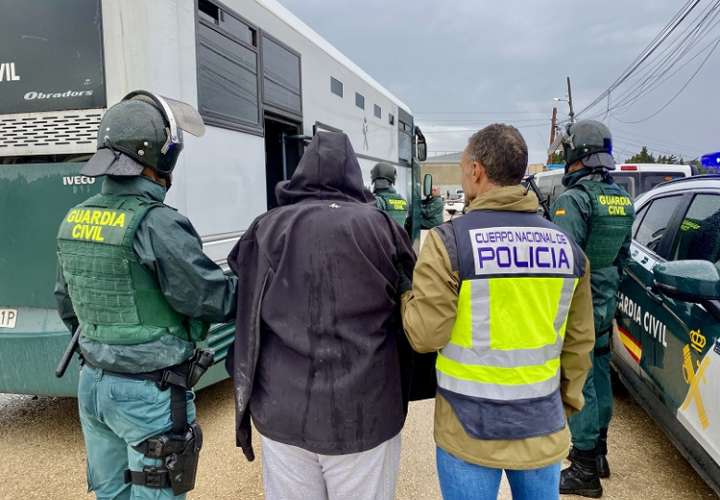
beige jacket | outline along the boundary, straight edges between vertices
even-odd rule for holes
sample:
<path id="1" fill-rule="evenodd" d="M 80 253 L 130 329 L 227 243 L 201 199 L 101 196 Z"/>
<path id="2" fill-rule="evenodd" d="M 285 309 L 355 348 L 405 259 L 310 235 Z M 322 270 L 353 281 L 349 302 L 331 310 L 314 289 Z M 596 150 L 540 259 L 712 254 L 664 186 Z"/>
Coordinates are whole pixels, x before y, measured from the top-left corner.
<path id="1" fill-rule="evenodd" d="M 448 252 L 436 230 L 431 230 L 424 244 L 414 271 L 412 290 L 403 294 L 402 313 L 405 331 L 414 349 L 419 352 L 438 351 L 448 344 L 455 320 L 460 283 L 458 273 L 453 271 Z M 465 461 L 493 468 L 516 469 L 540 468 L 559 461 L 567 455 L 569 447 L 569 432 L 567 427 L 553 434 L 518 440 L 481 440 L 470 437 L 465 431 L 448 402 L 439 393 L 436 397 L 435 422 L 435 439 L 438 446 Z M 584 404 L 582 390 L 591 362 L 589 354 L 595 341 L 590 283 L 590 266 L 586 258 L 585 271 L 576 288 L 568 317 L 565 340 L 561 356 L 561 393 L 567 416 L 578 411 Z M 534 212 L 538 209 L 537 197 L 520 186 L 496 188 L 472 201 L 467 210 L 496 210 Z"/>

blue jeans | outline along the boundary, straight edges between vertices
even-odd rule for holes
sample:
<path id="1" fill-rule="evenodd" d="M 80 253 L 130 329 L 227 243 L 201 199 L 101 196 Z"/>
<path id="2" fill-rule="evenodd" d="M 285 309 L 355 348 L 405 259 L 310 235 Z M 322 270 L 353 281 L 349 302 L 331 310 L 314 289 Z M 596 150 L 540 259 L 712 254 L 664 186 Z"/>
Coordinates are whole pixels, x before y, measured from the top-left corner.
<path id="1" fill-rule="evenodd" d="M 436 458 L 440 486 L 444 500 L 497 500 L 503 469 L 490 468 L 465 462 L 438 447 Z M 505 470 L 512 492 L 513 500 L 550 500 L 559 498 L 560 462 L 543 468 L 527 470 Z"/>
<path id="2" fill-rule="evenodd" d="M 78 390 L 79 413 L 87 452 L 87 475 L 89 491 L 94 491 L 98 500 L 141 500 L 184 499 L 186 495 L 174 496 L 171 489 L 157 489 L 125 483 L 124 470 L 142 471 L 144 466 L 161 466 L 161 460 L 146 457 L 132 447 L 153 436 L 166 432 L 171 429 L 170 406 L 170 390 L 161 391 L 153 381 L 137 380 L 109 375 L 98 369 L 86 365 L 81 369 Z M 187 391 L 187 409 L 188 423 L 195 420 L 194 394 Z"/>

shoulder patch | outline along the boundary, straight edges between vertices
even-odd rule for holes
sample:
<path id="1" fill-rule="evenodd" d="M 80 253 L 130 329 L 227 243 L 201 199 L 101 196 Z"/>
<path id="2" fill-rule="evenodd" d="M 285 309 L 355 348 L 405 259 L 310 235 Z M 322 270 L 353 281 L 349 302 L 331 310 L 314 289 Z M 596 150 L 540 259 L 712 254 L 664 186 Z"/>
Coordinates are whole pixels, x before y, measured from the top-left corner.
<path id="1" fill-rule="evenodd" d="M 560 208 L 556 210 L 554 214 L 556 216 L 564 216 L 566 215 L 566 211 L 564 208 Z"/>

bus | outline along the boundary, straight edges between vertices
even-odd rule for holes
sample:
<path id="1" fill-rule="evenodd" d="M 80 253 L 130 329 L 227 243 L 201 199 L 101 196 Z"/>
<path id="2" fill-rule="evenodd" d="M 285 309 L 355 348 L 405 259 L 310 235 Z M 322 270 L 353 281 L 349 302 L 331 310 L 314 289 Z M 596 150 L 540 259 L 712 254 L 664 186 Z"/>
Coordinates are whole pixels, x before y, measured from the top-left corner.
<path id="1" fill-rule="evenodd" d="M 690 165 L 639 164 L 618 164 L 611 174 L 616 183 L 622 187 L 634 198 L 662 183 L 678 178 L 691 176 L 697 174 Z M 542 196 L 547 199 L 550 205 L 554 202 L 561 193 L 566 190 L 562 184 L 563 170 L 551 170 L 545 172 L 541 172 L 535 175 L 535 180 Z"/>
<path id="2" fill-rule="evenodd" d="M 255 217 L 275 206 L 274 186 L 293 174 L 308 140 L 320 130 L 345 132 L 350 138 L 369 186 L 371 168 L 380 160 L 397 166 L 397 188 L 415 207 L 419 202 L 419 162 L 427 155 L 424 137 L 414 123 L 411 109 L 275 0 L 62 0 L 0 0 L 4 28 L 0 34 L 0 339 L 0 393 L 75 396 L 79 364 L 74 360 L 64 379 L 55 379 L 54 368 L 70 338 L 56 311 L 53 290 L 56 273 L 56 231 L 67 209 L 99 191 L 100 181 L 79 175 L 79 170 L 96 149 L 97 129 L 104 112 L 132 90 L 145 89 L 195 105 L 205 120 L 207 132 L 200 140 L 188 135 L 166 202 L 188 216 L 202 237 L 206 254 L 226 269 L 226 255 Z M 233 325 L 214 325 L 206 343 L 216 353 L 216 364 L 202 380 L 205 386 L 227 377 L 222 364 L 233 335 Z M 409 231 L 417 237 L 420 222 L 411 218 Z"/>

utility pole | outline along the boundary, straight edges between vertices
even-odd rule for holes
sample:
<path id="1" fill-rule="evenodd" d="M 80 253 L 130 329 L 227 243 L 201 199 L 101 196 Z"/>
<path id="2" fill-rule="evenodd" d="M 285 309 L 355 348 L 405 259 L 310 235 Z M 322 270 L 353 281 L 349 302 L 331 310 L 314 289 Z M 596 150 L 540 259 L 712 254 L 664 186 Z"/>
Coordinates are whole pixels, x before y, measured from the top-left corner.
<path id="1" fill-rule="evenodd" d="M 567 77 L 567 90 L 569 109 L 569 114 L 570 122 L 574 124 L 575 118 L 575 113 L 574 115 L 571 87 L 570 77 L 568 75 Z"/>
<path id="2" fill-rule="evenodd" d="M 551 147 L 554 144 L 555 140 L 557 124 L 557 107 L 553 107 L 551 123 L 550 136 L 550 141 L 549 143 Z M 548 155 L 547 164 L 551 163 L 552 153 Z"/>

